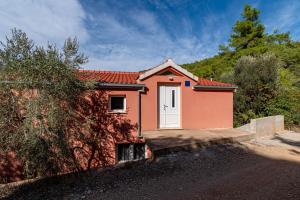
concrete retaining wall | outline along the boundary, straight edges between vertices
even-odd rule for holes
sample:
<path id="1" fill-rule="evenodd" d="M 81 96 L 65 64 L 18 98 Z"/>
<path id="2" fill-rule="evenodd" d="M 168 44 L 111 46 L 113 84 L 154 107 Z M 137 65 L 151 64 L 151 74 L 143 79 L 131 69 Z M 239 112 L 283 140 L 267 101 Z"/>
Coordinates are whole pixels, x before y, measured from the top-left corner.
<path id="1" fill-rule="evenodd" d="M 249 132 L 254 133 L 259 137 L 264 136 L 271 136 L 279 132 L 284 131 L 284 116 L 282 115 L 275 115 L 277 116 L 272 116 L 254 119 L 251 119 L 250 123 L 243 126 L 237 128 L 237 129 Z"/>

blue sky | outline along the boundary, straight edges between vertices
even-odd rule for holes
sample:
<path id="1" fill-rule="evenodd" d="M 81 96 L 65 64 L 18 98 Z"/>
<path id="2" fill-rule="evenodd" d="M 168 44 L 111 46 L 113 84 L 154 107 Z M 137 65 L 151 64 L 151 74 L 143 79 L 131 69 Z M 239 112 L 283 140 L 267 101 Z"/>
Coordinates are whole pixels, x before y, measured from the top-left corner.
<path id="1" fill-rule="evenodd" d="M 267 32 L 271 32 L 276 29 L 282 32 L 289 31 L 293 39 L 300 39 L 300 1 L 296 0 L 252 0 L 129 0 L 84 0 L 80 1 L 72 0 L 51 0 L 47 1 L 31 0 L 2 0 L 0 4 L 0 40 L 3 41 L 11 28 L 15 27 L 23 30 L 38 44 L 45 45 L 49 42 L 62 46 L 65 39 L 70 36 L 76 36 L 80 40 L 81 49 L 89 58 L 89 62 L 82 67 L 89 69 L 134 71 L 157 65 L 167 58 L 171 58 L 179 64 L 193 62 L 217 54 L 219 44 L 226 44 L 235 21 L 239 19 L 244 5 L 249 4 L 261 10 L 261 20 L 265 24 Z"/>

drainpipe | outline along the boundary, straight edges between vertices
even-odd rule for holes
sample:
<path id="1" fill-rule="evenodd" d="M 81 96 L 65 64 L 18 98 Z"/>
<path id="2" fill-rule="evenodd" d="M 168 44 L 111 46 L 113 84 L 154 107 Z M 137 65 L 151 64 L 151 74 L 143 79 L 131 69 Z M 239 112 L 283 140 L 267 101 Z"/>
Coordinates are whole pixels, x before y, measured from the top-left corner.
<path id="1" fill-rule="evenodd" d="M 141 93 L 144 93 L 145 91 L 145 87 L 142 87 L 142 89 L 138 90 L 138 137 L 142 138 L 141 127 Z"/>

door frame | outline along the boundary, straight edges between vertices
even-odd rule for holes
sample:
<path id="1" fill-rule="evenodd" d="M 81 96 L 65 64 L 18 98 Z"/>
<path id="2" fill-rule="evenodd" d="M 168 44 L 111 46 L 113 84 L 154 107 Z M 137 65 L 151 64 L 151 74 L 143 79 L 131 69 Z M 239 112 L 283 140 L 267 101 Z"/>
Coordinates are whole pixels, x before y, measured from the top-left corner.
<path id="1" fill-rule="evenodd" d="M 182 109 L 181 111 L 182 105 L 182 95 L 181 84 L 179 83 L 158 83 L 157 86 L 157 129 L 161 130 L 168 129 L 182 129 L 182 121 L 181 117 Z M 177 87 L 179 92 L 178 97 L 178 127 L 160 127 L 160 86 L 168 86 Z"/>

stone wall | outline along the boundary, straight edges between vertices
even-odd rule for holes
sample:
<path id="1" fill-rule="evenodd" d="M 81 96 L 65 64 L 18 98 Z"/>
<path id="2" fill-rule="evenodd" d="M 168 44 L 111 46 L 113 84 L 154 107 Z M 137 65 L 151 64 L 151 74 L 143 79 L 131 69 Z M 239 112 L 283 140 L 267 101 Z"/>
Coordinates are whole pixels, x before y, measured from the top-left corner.
<path id="1" fill-rule="evenodd" d="M 282 115 L 275 115 L 277 116 L 272 116 L 254 119 L 251 119 L 250 123 L 237 128 L 237 129 L 249 132 L 254 133 L 259 137 L 266 136 L 271 136 L 279 132 L 284 131 L 284 116 Z"/>

